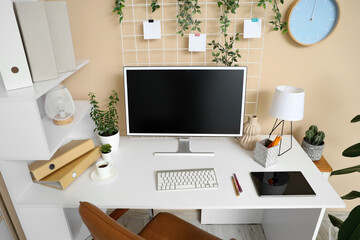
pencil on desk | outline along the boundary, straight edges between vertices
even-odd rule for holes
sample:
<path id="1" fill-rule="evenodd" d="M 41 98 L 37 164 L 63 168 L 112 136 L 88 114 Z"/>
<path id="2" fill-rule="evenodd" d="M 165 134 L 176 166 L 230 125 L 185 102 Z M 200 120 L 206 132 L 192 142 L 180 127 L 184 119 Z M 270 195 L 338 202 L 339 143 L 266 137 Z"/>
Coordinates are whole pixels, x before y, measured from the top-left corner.
<path id="1" fill-rule="evenodd" d="M 242 193 L 243 191 L 238 181 L 236 174 L 234 172 L 234 177 L 237 187 L 239 191 L 239 193 Z"/>
<path id="2" fill-rule="evenodd" d="M 239 191 L 236 185 L 234 177 L 232 175 L 231 179 L 232 178 L 233 185 L 235 190 L 236 196 L 239 197 L 240 196 Z"/>

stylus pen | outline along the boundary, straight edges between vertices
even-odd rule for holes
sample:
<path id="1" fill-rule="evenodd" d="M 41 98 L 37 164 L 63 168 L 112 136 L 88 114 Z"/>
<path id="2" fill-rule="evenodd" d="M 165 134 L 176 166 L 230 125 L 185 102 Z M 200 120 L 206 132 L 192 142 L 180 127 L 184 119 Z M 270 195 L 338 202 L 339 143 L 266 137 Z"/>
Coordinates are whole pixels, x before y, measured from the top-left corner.
<path id="1" fill-rule="evenodd" d="M 236 174 L 234 172 L 234 176 L 236 184 L 240 193 L 242 193 L 243 192 L 241 187 L 238 181 Z"/>
<path id="2" fill-rule="evenodd" d="M 236 195 L 238 198 L 240 196 L 239 191 L 236 185 L 234 177 L 232 177 L 232 180 Z"/>

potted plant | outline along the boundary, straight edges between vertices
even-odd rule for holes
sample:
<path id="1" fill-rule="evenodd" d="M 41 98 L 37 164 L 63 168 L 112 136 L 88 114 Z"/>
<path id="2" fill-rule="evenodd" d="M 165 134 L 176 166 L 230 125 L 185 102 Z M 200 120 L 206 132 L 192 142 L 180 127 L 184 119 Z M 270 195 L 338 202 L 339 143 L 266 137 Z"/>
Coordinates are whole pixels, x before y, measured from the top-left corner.
<path id="1" fill-rule="evenodd" d="M 352 210 L 346 220 L 344 221 L 335 217 L 335 216 L 329 214 L 329 218 L 334 227 L 339 228 L 337 239 L 340 240 L 345 240 L 360 239 L 360 204 Z M 356 157 L 360 156 L 360 142 L 349 147 L 343 151 L 342 155 L 345 157 Z M 331 176 L 336 175 L 340 175 L 347 174 L 355 172 L 360 172 L 360 165 L 334 171 L 331 174 Z M 352 200 L 360 197 L 360 191 L 351 191 L 351 192 L 341 197 L 343 199 L 348 200 Z M 352 123 L 360 121 L 360 115 L 358 115 L 351 120 Z"/>
<path id="2" fill-rule="evenodd" d="M 115 90 L 114 89 L 109 97 L 109 102 L 104 110 L 100 109 L 98 100 L 96 102 L 96 97 L 94 93 L 90 92 L 89 94 L 91 107 L 90 116 L 94 122 L 96 126 L 94 133 L 96 130 L 102 145 L 106 144 L 110 144 L 112 146 L 112 150 L 115 151 L 118 149 L 119 141 L 118 116 L 116 105 L 119 99 Z"/>
<path id="3" fill-rule="evenodd" d="M 318 130 L 317 126 L 313 125 L 312 125 L 306 132 L 302 142 L 302 147 L 309 157 L 314 161 L 320 160 L 324 148 L 325 142 L 324 144 L 325 133 L 322 131 L 318 131 Z"/>
<path id="4" fill-rule="evenodd" d="M 105 145 L 101 145 L 101 151 L 103 160 L 110 161 L 111 161 L 111 150 L 112 146 L 109 144 L 103 144 Z"/>

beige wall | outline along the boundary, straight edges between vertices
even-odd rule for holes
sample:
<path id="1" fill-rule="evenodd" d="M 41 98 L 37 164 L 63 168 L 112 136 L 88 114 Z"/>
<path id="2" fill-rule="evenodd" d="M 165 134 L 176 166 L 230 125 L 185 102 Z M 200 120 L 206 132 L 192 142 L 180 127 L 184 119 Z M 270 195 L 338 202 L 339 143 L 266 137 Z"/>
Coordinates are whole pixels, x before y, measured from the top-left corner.
<path id="1" fill-rule="evenodd" d="M 275 87 L 282 84 L 293 85 L 304 88 L 306 92 L 305 115 L 303 120 L 294 124 L 296 140 L 300 141 L 305 131 L 311 124 L 315 124 L 326 133 L 326 143 L 324 155 L 335 170 L 341 168 L 360 164 L 360 159 L 350 159 L 342 157 L 341 153 L 348 146 L 360 140 L 356 133 L 360 131 L 360 124 L 349 124 L 351 118 L 360 112 L 358 105 L 359 98 L 357 93 L 360 88 L 360 57 L 360 29 L 356 24 L 360 0 L 348 0 L 341 5 L 341 20 L 336 30 L 329 39 L 317 45 L 310 47 L 303 47 L 293 42 L 287 35 L 283 36 L 279 33 L 271 32 L 269 25 L 266 33 L 261 83 L 260 88 L 258 113 L 264 134 L 268 133 L 273 123 L 274 119 L 267 113 Z M 126 130 L 123 96 L 121 42 L 120 29 L 117 18 L 111 11 L 114 1 L 110 0 L 73 0 L 68 2 L 76 58 L 90 58 L 90 64 L 65 82 L 75 99 L 87 99 L 88 91 L 95 91 L 100 100 L 107 97 L 112 89 L 116 89 L 121 96 L 120 113 L 121 132 L 124 134 Z M 341 196 L 352 190 L 360 190 L 359 177 L 357 173 L 349 175 L 331 177 L 330 182 Z M 348 211 L 360 201 L 347 201 Z M 287 2 L 282 9 L 285 14 L 292 0 Z"/>

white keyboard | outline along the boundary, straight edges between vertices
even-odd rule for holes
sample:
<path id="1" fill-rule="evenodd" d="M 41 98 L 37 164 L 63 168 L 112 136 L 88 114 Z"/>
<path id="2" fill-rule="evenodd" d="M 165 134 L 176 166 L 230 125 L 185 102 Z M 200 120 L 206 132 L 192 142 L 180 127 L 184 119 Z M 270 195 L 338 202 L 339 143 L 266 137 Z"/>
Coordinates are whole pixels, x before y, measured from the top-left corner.
<path id="1" fill-rule="evenodd" d="M 191 169 L 175 170 L 157 171 L 156 175 L 157 181 L 157 190 L 160 191 L 190 189 L 218 188 L 218 184 L 214 168 L 207 168 L 205 169 Z"/>

